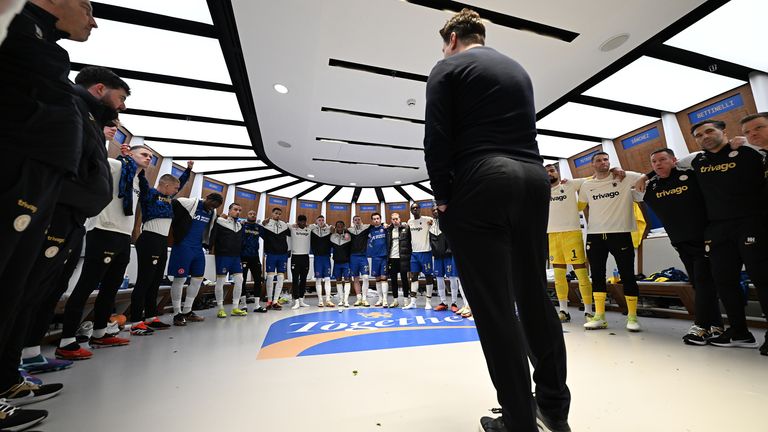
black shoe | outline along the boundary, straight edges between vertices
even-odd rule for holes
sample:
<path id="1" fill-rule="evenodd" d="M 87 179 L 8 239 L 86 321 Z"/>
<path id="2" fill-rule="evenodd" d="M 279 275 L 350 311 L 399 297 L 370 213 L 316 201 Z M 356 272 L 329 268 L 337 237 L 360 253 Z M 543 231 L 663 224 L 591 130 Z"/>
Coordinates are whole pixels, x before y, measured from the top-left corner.
<path id="1" fill-rule="evenodd" d="M 8 389 L 0 394 L 0 399 L 15 406 L 20 406 L 34 403 L 46 400 L 56 396 L 63 390 L 63 384 L 52 384 L 38 385 L 25 380 Z"/>
<path id="2" fill-rule="evenodd" d="M 540 429 L 545 432 L 571 432 L 571 429 L 568 424 L 566 420 L 558 420 L 552 419 L 544 415 L 541 411 L 537 405 L 536 415 L 537 419 L 537 423 Z"/>
<path id="3" fill-rule="evenodd" d="M 258 313 L 266 313 L 267 311 L 267 309 L 262 306 L 260 306 L 258 307 L 253 309 L 253 312 Z"/>
<path id="4" fill-rule="evenodd" d="M 765 339 L 763 344 L 760 348 L 759 351 L 761 355 L 768 356 L 768 330 L 765 335 Z"/>
<path id="5" fill-rule="evenodd" d="M 734 333 L 732 328 L 729 328 L 719 336 L 715 337 L 709 338 L 707 342 L 712 345 L 722 347 L 756 348 L 758 345 L 753 335 L 748 331 L 743 334 L 738 335 Z"/>
<path id="6" fill-rule="evenodd" d="M 20 431 L 28 428 L 40 422 L 47 417 L 48 412 L 44 410 L 33 410 L 19 409 L 0 400 L 0 430 L 5 431 Z"/>
<path id="7" fill-rule="evenodd" d="M 146 324 L 146 326 L 154 330 L 163 330 L 167 329 L 171 327 L 171 325 L 164 323 L 158 319 Z"/>
<path id="8" fill-rule="evenodd" d="M 196 314 L 195 313 L 191 311 L 191 312 L 184 314 L 184 315 L 186 322 L 201 322 L 205 320 L 205 318 Z"/>
<path id="9" fill-rule="evenodd" d="M 175 314 L 173 321 L 173 325 L 176 326 L 186 326 L 187 324 L 185 315 L 181 313 L 180 313 L 176 315 Z"/>
<path id="10" fill-rule="evenodd" d="M 502 417 L 493 418 L 491 417 L 485 416 L 480 418 L 480 432 L 507 432 L 508 430 L 506 427 Z"/>

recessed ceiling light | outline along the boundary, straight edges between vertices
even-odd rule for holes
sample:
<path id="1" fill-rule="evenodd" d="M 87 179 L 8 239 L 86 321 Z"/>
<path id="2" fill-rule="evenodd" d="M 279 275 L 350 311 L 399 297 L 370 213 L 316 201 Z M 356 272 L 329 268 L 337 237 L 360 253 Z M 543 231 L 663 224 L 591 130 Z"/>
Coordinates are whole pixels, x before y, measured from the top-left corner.
<path id="1" fill-rule="evenodd" d="M 277 83 L 272 87 L 277 91 L 277 92 L 282 94 L 286 94 L 289 92 L 288 88 L 284 85 Z"/>
<path id="2" fill-rule="evenodd" d="M 403 182 L 399 180 L 398 180 L 393 183 L 397 184 L 401 184 Z"/>
<path id="3" fill-rule="evenodd" d="M 604 52 L 607 52 L 615 49 L 627 42 L 630 36 L 628 33 L 621 33 L 623 34 L 615 35 L 608 39 L 600 45 L 599 49 Z"/>
<path id="4" fill-rule="evenodd" d="M 289 143 L 284 141 L 277 141 L 278 145 L 285 148 L 290 148 L 293 146 Z"/>
<path id="5" fill-rule="evenodd" d="M 311 174 L 307 174 L 307 177 L 311 178 L 315 178 L 315 175 Z"/>
<path id="6" fill-rule="evenodd" d="M 348 184 L 351 186 L 355 186 L 358 184 L 353 182 Z"/>

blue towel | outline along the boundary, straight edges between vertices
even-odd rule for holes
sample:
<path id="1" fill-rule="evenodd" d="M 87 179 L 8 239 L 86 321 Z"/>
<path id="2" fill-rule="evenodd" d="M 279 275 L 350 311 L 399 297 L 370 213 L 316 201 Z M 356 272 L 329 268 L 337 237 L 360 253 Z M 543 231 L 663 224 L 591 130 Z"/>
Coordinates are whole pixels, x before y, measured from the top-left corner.
<path id="1" fill-rule="evenodd" d="M 125 216 L 130 216 L 134 214 L 133 195 L 133 181 L 137 173 L 138 167 L 134 160 L 128 156 L 118 156 L 116 159 L 122 162 L 121 174 L 118 186 L 118 198 L 123 198 L 123 208 Z"/>

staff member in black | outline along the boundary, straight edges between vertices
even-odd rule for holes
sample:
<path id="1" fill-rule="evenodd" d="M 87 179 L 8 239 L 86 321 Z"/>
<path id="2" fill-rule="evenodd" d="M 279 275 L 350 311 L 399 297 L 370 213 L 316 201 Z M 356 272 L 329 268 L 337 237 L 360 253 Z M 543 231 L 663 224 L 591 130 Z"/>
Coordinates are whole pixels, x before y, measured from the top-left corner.
<path id="1" fill-rule="evenodd" d="M 552 431 L 570 431 L 567 421 L 571 397 L 566 382 L 566 353 L 561 324 L 546 292 L 546 235 L 550 188 L 536 142 L 535 111 L 532 85 L 528 74 L 517 62 L 484 45 L 486 28 L 477 13 L 465 8 L 450 19 L 440 31 L 445 58 L 432 69 L 427 84 L 426 122 L 424 143 L 426 164 L 440 215 L 441 225 L 451 243 L 462 284 L 472 307 L 479 336 L 502 411 L 501 418 L 481 418 L 481 425 L 485 431 L 538 431 L 537 420 Z M 536 369 L 533 376 L 536 385 L 535 401 L 532 395 L 528 359 Z M 492 203 L 495 208 L 491 213 L 477 210 Z M 519 321 L 513 312 L 517 303 Z"/>
<path id="2" fill-rule="evenodd" d="M 390 217 L 391 219 L 391 224 L 387 229 L 387 243 L 389 252 L 387 272 L 390 278 L 390 285 L 393 295 L 393 302 L 388 305 L 386 299 L 386 293 L 384 293 L 384 300 L 382 306 L 385 308 L 390 307 L 394 308 L 399 307 L 398 299 L 399 293 L 398 276 L 402 283 L 404 298 L 404 304 L 407 302 L 410 295 L 410 281 L 408 275 L 412 251 L 411 236 L 411 232 L 409 226 L 401 221 L 399 213 L 392 213 Z"/>
<path id="3" fill-rule="evenodd" d="M 677 160 L 672 149 L 664 148 L 650 153 L 651 163 L 655 174 L 647 184 L 644 201 L 660 219 L 694 286 L 695 292 L 695 316 L 694 323 L 683 339 L 684 343 L 691 345 L 706 345 L 708 337 L 719 336 L 723 331 L 723 324 L 718 303 L 717 293 L 711 271 L 709 260 L 706 256 L 704 244 L 704 234 L 707 224 L 705 202 L 695 173 L 691 170 L 685 170 L 674 167 Z"/>
<path id="4" fill-rule="evenodd" d="M 729 146 L 724 121 L 708 120 L 692 125 L 691 134 L 704 151 L 683 159 L 677 164 L 683 168 L 692 166 L 703 193 L 709 221 L 705 236 L 705 250 L 709 255 L 715 283 L 729 320 L 730 328 L 719 336 L 707 340 L 710 344 L 722 347 L 737 347 L 754 348 L 758 343 L 747 328 L 744 306 L 744 295 L 739 283 L 741 267 L 745 266 L 751 280 L 756 287 L 763 313 L 768 313 L 768 227 L 765 223 L 766 209 L 765 195 L 766 181 L 765 177 L 766 165 L 764 152 L 748 146 L 742 146 L 735 150 Z M 761 353 L 768 356 L 768 341 L 761 348 Z"/>
<path id="5" fill-rule="evenodd" d="M 244 281 L 247 281 L 249 271 L 251 272 L 253 279 L 255 303 L 253 312 L 264 313 L 268 311 L 259 304 L 262 299 L 266 300 L 266 294 L 262 292 L 264 279 L 262 272 L 261 260 L 259 255 L 261 226 L 256 218 L 258 214 L 253 209 L 247 212 L 247 219 L 243 223 L 243 234 L 241 258 L 243 269 L 243 275 Z"/>

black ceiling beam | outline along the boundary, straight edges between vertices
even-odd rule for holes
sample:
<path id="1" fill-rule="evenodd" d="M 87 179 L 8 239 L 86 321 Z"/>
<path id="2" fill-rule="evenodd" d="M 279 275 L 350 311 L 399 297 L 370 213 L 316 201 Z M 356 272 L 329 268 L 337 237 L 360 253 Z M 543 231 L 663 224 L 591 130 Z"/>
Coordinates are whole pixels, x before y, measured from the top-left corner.
<path id="1" fill-rule="evenodd" d="M 586 141 L 593 142 L 602 143 L 603 138 L 594 136 L 565 132 L 545 129 L 537 129 L 537 133 L 541 135 L 545 135 L 550 136 L 570 139 Z"/>
<path id="2" fill-rule="evenodd" d="M 651 47 L 645 54 L 646 56 L 665 61 L 720 75 L 744 81 L 749 81 L 749 74 L 754 70 L 748 67 L 698 53 L 667 45 L 661 44 Z"/>
<path id="3" fill-rule="evenodd" d="M 129 108 L 122 113 L 134 115 L 150 117 L 168 119 L 190 121 L 237 126 L 245 126 L 245 122 L 236 120 L 224 119 L 193 115 L 185 114 L 171 113 L 155 111 Z"/>
<path id="4" fill-rule="evenodd" d="M 239 156 L 186 156 L 180 155 L 178 156 L 174 155 L 169 157 L 179 160 L 192 160 L 196 161 L 205 160 L 235 161 L 259 160 L 259 157 Z"/>
<path id="5" fill-rule="evenodd" d="M 316 184 L 306 189 L 300 193 L 296 195 L 296 198 L 299 199 L 317 189 L 323 186 L 323 184 L 321 183 L 316 183 Z"/>
<path id="6" fill-rule="evenodd" d="M 404 197 L 410 202 L 414 201 L 412 197 L 400 186 L 394 186 L 395 190 L 396 190 Z"/>
<path id="7" fill-rule="evenodd" d="M 414 166 L 396 165 L 388 164 L 384 164 L 369 162 L 352 161 L 344 160 L 338 160 L 322 158 L 312 158 L 313 161 L 327 162 L 344 164 L 353 165 L 364 165 L 380 167 L 391 168 L 415 169 L 418 170 L 419 168 Z"/>
<path id="8" fill-rule="evenodd" d="M 342 187 L 340 186 L 336 186 L 329 192 L 323 200 L 324 201 L 328 201 L 342 189 Z"/>
<path id="9" fill-rule="evenodd" d="M 419 119 L 404 117 L 389 115 L 357 111 L 328 107 L 321 107 L 321 111 L 325 112 L 341 114 L 364 117 L 379 119 L 396 120 L 405 122 L 409 122 L 419 124 L 425 124 L 425 121 Z"/>
<path id="10" fill-rule="evenodd" d="M 364 146 L 376 147 L 393 149 L 400 150 L 420 151 L 424 152 L 424 149 L 398 145 L 375 143 L 369 142 L 340 139 L 321 137 L 316 137 L 316 141 L 324 142 L 332 144 L 346 144 Z M 334 141 L 329 143 L 328 140 Z"/>
<path id="11" fill-rule="evenodd" d="M 730 0 L 708 0 L 652 37 L 574 88 L 538 112 L 536 118 L 540 120 L 564 105 L 573 98 L 580 95 L 602 81 L 620 70 L 661 44 L 715 10 L 726 4 Z"/>
<path id="12" fill-rule="evenodd" d="M 213 25 L 203 23 L 149 12 L 96 2 L 92 2 L 94 17 L 109 20 L 141 26 L 182 33 L 211 38 L 216 38 L 217 36 Z"/>
<path id="13" fill-rule="evenodd" d="M 426 187 L 419 183 L 415 183 L 412 185 L 423 191 L 431 195 L 434 195 L 433 191 L 429 188 Z"/>
<path id="14" fill-rule="evenodd" d="M 447 11 L 458 12 L 465 8 L 469 8 L 475 11 L 483 18 L 497 25 L 506 27 L 522 31 L 528 31 L 546 37 L 557 39 L 566 42 L 572 42 L 580 34 L 575 32 L 545 24 L 505 14 L 491 10 L 450 0 L 404 0 L 409 3 L 422 6 L 441 11 Z"/>
<path id="15" fill-rule="evenodd" d="M 159 137 L 145 136 L 144 139 L 146 141 L 153 141 L 169 143 L 173 143 L 195 145 L 210 147 L 236 149 L 250 150 L 254 149 L 251 146 L 234 144 L 218 143 L 208 142 L 204 141 L 190 140 Z"/>
<path id="16" fill-rule="evenodd" d="M 79 71 L 87 66 L 101 66 L 109 69 L 122 78 L 139 80 L 165 84 L 204 89 L 209 90 L 228 92 L 234 92 L 235 88 L 232 85 L 200 80 L 153 73 L 117 68 L 106 65 L 93 65 L 73 62 L 70 69 L 74 71 Z"/>
<path id="17" fill-rule="evenodd" d="M 351 201 L 352 203 L 356 203 L 362 191 L 362 187 L 356 187 L 353 192 L 352 198 Z"/>
<path id="18" fill-rule="evenodd" d="M 330 58 L 328 64 L 330 67 L 338 67 L 348 69 L 396 78 L 411 80 L 426 83 L 428 78 L 426 75 L 419 74 L 376 66 L 336 59 Z"/>
<path id="19" fill-rule="evenodd" d="M 583 95 L 577 95 L 572 98 L 571 102 L 597 107 L 634 114 L 659 118 L 661 117 L 661 110 L 643 106 L 601 98 Z"/>
<path id="20" fill-rule="evenodd" d="M 266 170 L 271 168 L 267 166 L 260 166 L 262 167 L 248 168 L 241 168 L 227 169 L 208 171 L 200 172 L 203 174 L 207 175 L 226 174 L 233 173 L 248 172 Z"/>
<path id="21" fill-rule="evenodd" d="M 234 184 L 239 186 L 240 185 L 260 182 L 262 181 L 274 179 L 282 177 L 286 177 L 286 175 L 282 173 L 278 173 L 280 174 L 276 174 L 248 180 L 244 180 L 236 182 Z"/>
<path id="22" fill-rule="evenodd" d="M 385 202 L 385 198 L 381 187 L 377 187 L 374 189 L 378 200 L 380 203 Z"/>
<path id="23" fill-rule="evenodd" d="M 271 193 L 278 190 L 293 186 L 298 184 L 304 181 L 303 179 L 298 179 L 288 183 L 278 186 L 272 188 L 265 191 L 263 192 L 266 193 Z"/>

